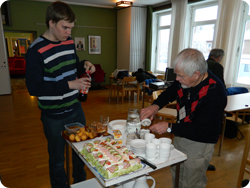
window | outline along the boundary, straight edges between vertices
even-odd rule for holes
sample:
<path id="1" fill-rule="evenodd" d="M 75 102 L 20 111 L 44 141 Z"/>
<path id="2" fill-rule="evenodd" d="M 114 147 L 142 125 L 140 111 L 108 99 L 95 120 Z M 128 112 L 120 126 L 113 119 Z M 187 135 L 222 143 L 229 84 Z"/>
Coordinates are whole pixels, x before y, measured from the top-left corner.
<path id="1" fill-rule="evenodd" d="M 155 24 L 157 29 L 155 31 L 153 35 L 156 38 L 152 41 L 155 41 L 155 45 L 153 45 L 153 62 L 155 62 L 154 66 L 151 68 L 155 71 L 153 72 L 165 72 L 168 63 L 168 59 L 169 55 L 168 56 L 169 50 L 170 31 L 171 21 L 171 12 L 169 11 L 167 12 L 161 13 L 157 13 L 153 16 L 155 16 Z"/>
<path id="2" fill-rule="evenodd" d="M 206 60 L 212 47 L 212 45 L 214 37 L 215 25 L 217 17 L 218 7 L 219 6 L 214 3 L 213 4 L 209 3 L 203 4 L 198 4 L 190 6 L 191 16 L 191 21 L 190 42 L 190 46 L 197 49 L 201 51 L 205 57 Z"/>
<path id="3" fill-rule="evenodd" d="M 244 10 L 243 12 L 244 16 L 242 34 L 242 38 L 239 45 L 241 50 L 239 51 L 241 51 L 238 62 L 238 71 L 236 79 L 236 83 L 250 85 L 250 13 L 248 4 L 244 2 Z"/>

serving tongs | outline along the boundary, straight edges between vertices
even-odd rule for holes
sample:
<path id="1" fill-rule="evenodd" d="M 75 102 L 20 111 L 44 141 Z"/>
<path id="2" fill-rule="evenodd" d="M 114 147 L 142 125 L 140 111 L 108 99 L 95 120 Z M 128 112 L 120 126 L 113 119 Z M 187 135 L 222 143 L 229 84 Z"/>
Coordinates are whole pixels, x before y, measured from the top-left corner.
<path id="1" fill-rule="evenodd" d="M 157 167 L 153 164 L 151 163 L 143 157 L 139 156 L 137 156 L 138 159 L 139 157 L 141 161 L 149 166 L 153 169 L 155 170 Z"/>

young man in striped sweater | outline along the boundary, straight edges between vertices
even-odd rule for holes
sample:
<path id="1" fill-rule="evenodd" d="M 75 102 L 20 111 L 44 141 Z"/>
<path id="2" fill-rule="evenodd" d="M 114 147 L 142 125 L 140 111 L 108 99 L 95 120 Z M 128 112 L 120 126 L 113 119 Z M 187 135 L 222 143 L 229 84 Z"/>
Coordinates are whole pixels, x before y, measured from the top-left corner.
<path id="1" fill-rule="evenodd" d="M 61 134 L 64 129 L 64 125 L 75 122 L 79 122 L 85 125 L 86 123 L 85 116 L 80 103 L 77 98 L 78 94 L 78 90 L 84 87 L 90 87 L 90 78 L 81 78 L 77 79 L 77 76 L 82 74 L 88 70 L 92 73 L 95 71 L 95 66 L 88 61 L 80 61 L 76 53 L 74 42 L 70 36 L 76 18 L 74 13 L 67 4 L 59 1 L 57 1 L 50 4 L 47 9 L 46 16 L 46 21 L 47 29 L 44 34 L 37 38 L 30 46 L 26 55 L 26 84 L 30 95 L 38 97 L 38 106 L 41 111 L 41 120 L 43 124 L 44 132 L 48 142 L 49 163 L 50 179 L 52 188 L 67 188 L 67 178 L 64 167 L 64 154 L 65 142 Z M 86 180 L 86 173 L 84 169 L 84 164 L 74 151 L 72 153 L 73 171 L 74 183 Z"/>

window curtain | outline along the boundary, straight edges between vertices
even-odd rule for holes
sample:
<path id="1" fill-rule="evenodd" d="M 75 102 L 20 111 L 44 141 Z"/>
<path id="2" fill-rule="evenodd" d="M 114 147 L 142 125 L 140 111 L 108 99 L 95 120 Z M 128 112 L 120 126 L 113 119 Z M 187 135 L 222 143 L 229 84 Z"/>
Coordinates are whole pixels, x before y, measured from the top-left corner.
<path id="1" fill-rule="evenodd" d="M 151 69 L 151 59 L 152 43 L 152 21 L 153 11 L 153 7 L 151 6 L 147 6 L 147 15 L 146 36 L 146 50 L 145 65 L 145 69 L 146 71 L 150 71 Z"/>
<path id="2" fill-rule="evenodd" d="M 170 46 L 169 50 L 171 50 L 171 57 L 168 58 L 168 60 L 170 60 L 169 66 L 171 67 L 174 60 L 179 52 L 185 48 L 185 42 L 184 38 L 185 34 L 185 29 L 186 15 L 188 0 L 171 0 L 172 6 L 171 28 L 171 32 L 170 41 L 169 48 Z"/>
<path id="3" fill-rule="evenodd" d="M 241 12 L 242 12 L 243 5 L 242 0 L 218 0 L 219 5 L 217 22 L 216 25 L 218 26 L 215 30 L 214 43 L 213 48 L 220 48 L 224 49 L 225 53 L 225 55 L 221 63 L 224 67 L 224 76 L 225 84 L 230 87 L 234 82 L 234 76 L 231 76 L 236 74 L 235 70 L 237 70 L 237 65 L 238 63 L 236 59 L 238 54 L 237 55 L 238 42 L 240 34 L 239 31 L 240 31 L 240 27 L 242 16 Z"/>
<path id="4" fill-rule="evenodd" d="M 144 64 L 145 64 L 145 60 L 146 40 L 146 22 L 147 10 L 146 8 L 136 7 L 132 7 L 131 12 L 131 30 L 130 49 L 130 62 L 129 71 L 137 71 L 139 67 L 145 69 Z"/>

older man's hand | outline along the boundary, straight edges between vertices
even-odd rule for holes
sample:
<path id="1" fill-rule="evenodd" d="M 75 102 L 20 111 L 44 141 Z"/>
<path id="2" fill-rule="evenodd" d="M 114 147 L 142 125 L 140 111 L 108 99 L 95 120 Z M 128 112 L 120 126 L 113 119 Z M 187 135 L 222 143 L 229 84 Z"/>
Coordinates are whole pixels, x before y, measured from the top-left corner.
<path id="1" fill-rule="evenodd" d="M 162 134 L 166 132 L 167 132 L 168 124 L 170 123 L 164 122 L 160 122 L 156 124 L 150 126 L 149 129 L 153 132 L 160 134 Z"/>
<path id="2" fill-rule="evenodd" d="M 141 120 L 148 118 L 151 120 L 153 119 L 154 115 L 158 112 L 159 108 L 159 106 L 157 105 L 151 105 L 151 106 L 144 108 L 141 110 L 140 115 Z"/>

